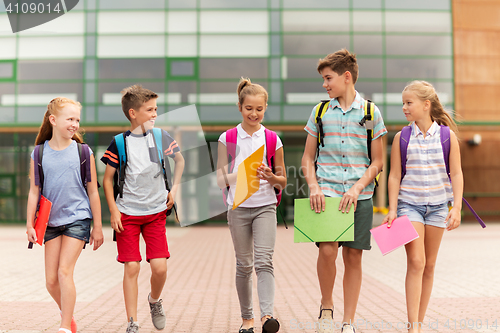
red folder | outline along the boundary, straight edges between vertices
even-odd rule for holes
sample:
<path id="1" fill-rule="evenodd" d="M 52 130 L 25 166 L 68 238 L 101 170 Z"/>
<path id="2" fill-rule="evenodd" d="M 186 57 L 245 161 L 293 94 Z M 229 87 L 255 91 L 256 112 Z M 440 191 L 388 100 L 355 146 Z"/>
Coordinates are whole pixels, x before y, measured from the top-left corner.
<path id="1" fill-rule="evenodd" d="M 39 205 L 39 209 L 35 215 L 35 224 L 34 228 L 36 232 L 37 242 L 40 245 L 42 245 L 47 226 L 52 205 L 52 202 L 46 198 L 41 194 Z M 29 244 L 31 249 L 32 243 Z"/>

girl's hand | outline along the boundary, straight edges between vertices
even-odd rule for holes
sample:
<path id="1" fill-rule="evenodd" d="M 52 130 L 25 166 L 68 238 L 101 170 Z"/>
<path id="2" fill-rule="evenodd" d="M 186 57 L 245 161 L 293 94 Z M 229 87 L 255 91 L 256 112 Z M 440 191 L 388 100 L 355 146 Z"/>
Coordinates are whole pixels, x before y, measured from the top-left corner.
<path id="1" fill-rule="evenodd" d="M 342 210 L 342 213 L 349 212 L 351 208 L 352 205 L 354 205 L 354 211 L 356 211 L 357 205 L 357 200 L 359 196 L 360 191 L 357 190 L 357 186 L 355 185 L 354 185 L 344 194 L 340 202 L 339 209 L 340 210 Z"/>
<path id="2" fill-rule="evenodd" d="M 257 169 L 257 176 L 258 178 L 264 180 L 268 180 L 275 176 L 274 175 L 271 168 L 270 168 L 263 164 L 261 164 Z"/>
<path id="3" fill-rule="evenodd" d="M 174 201 L 173 196 L 171 192 L 169 192 L 167 196 L 167 200 L 166 207 L 167 205 L 167 210 L 169 210 L 173 207 L 174 203 Z"/>
<path id="4" fill-rule="evenodd" d="M 393 220 L 397 218 L 397 212 L 390 209 L 388 213 L 383 220 L 382 224 L 383 224 L 387 223 L 387 227 L 390 228 L 392 224 Z"/>
<path id="5" fill-rule="evenodd" d="M 325 197 L 323 193 L 319 187 L 319 185 L 315 185 L 317 186 L 310 187 L 310 203 L 311 209 L 315 211 L 317 213 L 324 212 L 325 210 Z"/>
<path id="6" fill-rule="evenodd" d="M 460 210 L 454 207 L 449 211 L 449 212 L 445 220 L 447 224 L 446 230 L 450 231 L 456 228 L 460 225 L 461 221 L 461 215 Z"/>
<path id="7" fill-rule="evenodd" d="M 92 230 L 90 239 L 89 244 L 90 245 L 94 245 L 93 249 L 94 251 L 98 249 L 103 243 L 104 242 L 104 238 L 102 230 L 102 227 L 94 227 Z"/>
<path id="8" fill-rule="evenodd" d="M 36 233 L 35 229 L 32 227 L 28 227 L 27 230 L 27 235 L 28 241 L 32 243 L 36 243 L 37 240 Z"/>
<path id="9" fill-rule="evenodd" d="M 116 232 L 121 233 L 124 229 L 121 222 L 121 214 L 119 211 L 115 213 L 111 213 L 110 221 L 111 225 L 111 226 Z"/>

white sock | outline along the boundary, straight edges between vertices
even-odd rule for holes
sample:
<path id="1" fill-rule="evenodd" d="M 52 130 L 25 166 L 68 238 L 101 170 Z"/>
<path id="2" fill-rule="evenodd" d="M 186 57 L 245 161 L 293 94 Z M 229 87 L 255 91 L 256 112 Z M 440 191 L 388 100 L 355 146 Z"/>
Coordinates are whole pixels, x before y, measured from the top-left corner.
<path id="1" fill-rule="evenodd" d="M 159 300 L 160 299 L 153 299 L 151 296 L 151 294 L 149 294 L 148 299 L 151 304 L 157 303 Z"/>
<path id="2" fill-rule="evenodd" d="M 63 328 L 59 328 L 59 332 L 62 331 L 66 333 L 72 333 L 71 330 Z"/>

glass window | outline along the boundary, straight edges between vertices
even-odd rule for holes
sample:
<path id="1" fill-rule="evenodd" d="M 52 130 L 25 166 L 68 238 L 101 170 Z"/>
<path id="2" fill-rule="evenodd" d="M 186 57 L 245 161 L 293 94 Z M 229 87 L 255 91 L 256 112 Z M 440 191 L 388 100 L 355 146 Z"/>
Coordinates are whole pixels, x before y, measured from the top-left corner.
<path id="1" fill-rule="evenodd" d="M 23 36 L 36 36 L 42 34 L 48 34 L 67 35 L 84 34 L 85 30 L 85 14 L 82 12 L 69 12 L 58 17 L 50 21 L 26 30 L 19 32 L 18 35 Z"/>
<path id="2" fill-rule="evenodd" d="M 267 11 L 200 11 L 200 33 L 267 33 L 269 30 L 269 16 Z"/>
<path id="3" fill-rule="evenodd" d="M 46 110 L 46 107 L 40 106 L 19 106 L 17 110 L 17 122 L 20 123 L 31 124 L 35 124 L 39 125 L 42 122 L 44 114 Z M 49 99 L 46 104 L 50 101 Z"/>
<path id="4" fill-rule="evenodd" d="M 178 76 L 190 77 L 195 76 L 195 72 L 196 70 L 195 66 L 194 61 L 190 61 L 186 60 L 187 61 L 180 60 L 182 61 L 170 61 L 169 64 L 169 77 L 180 77 Z"/>
<path id="5" fill-rule="evenodd" d="M 349 48 L 350 43 L 348 35 L 283 35 L 284 53 L 286 55 L 310 55 L 317 54 L 315 55 L 325 56 L 335 50 L 343 48 Z"/>
<path id="6" fill-rule="evenodd" d="M 99 106 L 98 109 L 98 118 L 97 122 L 108 123 L 119 124 L 121 123 L 125 124 L 129 123 L 123 112 L 120 106 Z"/>
<path id="7" fill-rule="evenodd" d="M 353 0 L 353 8 L 356 9 L 378 9 L 382 8 L 381 1 L 382 0 Z"/>
<path id="8" fill-rule="evenodd" d="M 359 78 L 383 78 L 383 60 L 376 58 L 357 58 L 359 69 Z"/>
<path id="9" fill-rule="evenodd" d="M 284 111 L 283 113 L 284 117 L 283 121 L 296 122 L 300 122 L 301 124 L 305 124 L 310 116 L 311 114 L 312 109 L 315 105 L 287 105 L 284 107 Z"/>
<path id="10" fill-rule="evenodd" d="M 198 29 L 198 25 L 197 12 L 195 11 L 168 11 L 167 14 L 167 29 L 168 33 L 196 33 Z"/>
<path id="11" fill-rule="evenodd" d="M 223 105 L 205 106 L 203 105 L 198 107 L 200 115 L 200 121 L 210 123 L 216 122 L 221 123 L 234 123 L 235 125 L 241 121 L 241 114 L 238 110 L 237 105 L 231 106 Z"/>
<path id="12" fill-rule="evenodd" d="M 0 49 L 0 59 L 15 59 L 16 57 L 16 52 L 17 48 L 16 41 L 16 37 L 10 37 L 6 38 L 4 37 L 0 37 L 0 45 L 3 45 Z"/>
<path id="13" fill-rule="evenodd" d="M 426 0 L 412 1 L 390 0 L 385 0 L 385 8 L 390 9 L 419 9 L 428 10 L 432 9 L 439 10 L 450 10 L 451 2 L 450 0 Z"/>
<path id="14" fill-rule="evenodd" d="M 198 39 L 196 35 L 168 35 L 167 38 L 167 55 L 170 57 L 196 57 L 198 54 Z"/>
<path id="15" fill-rule="evenodd" d="M 153 36 L 155 35 L 144 35 L 142 36 L 99 36 L 97 44 L 98 50 L 98 57 L 103 58 L 126 58 L 130 57 L 137 58 L 144 58 L 165 57 L 165 39 L 163 35 Z M 138 46 L 140 45 L 147 45 L 147 49 Z"/>
<path id="16" fill-rule="evenodd" d="M 69 99 L 70 98 L 78 100 L 83 96 L 83 87 L 82 83 L 42 83 L 18 83 L 18 94 L 37 95 L 42 95 L 47 94 L 47 100 L 41 100 L 39 105 L 43 105 L 46 106 L 50 101 L 52 99 L 59 96 L 63 96 L 67 95 Z"/>
<path id="17" fill-rule="evenodd" d="M 18 59 L 46 59 L 75 58 L 83 58 L 84 54 L 84 37 L 77 36 L 59 37 L 52 37 L 47 36 L 43 37 L 19 37 Z"/>
<path id="18" fill-rule="evenodd" d="M 208 79 L 227 78 L 236 80 L 240 77 L 261 78 L 267 78 L 268 74 L 268 58 L 232 58 L 220 59 L 200 58 L 199 69 L 201 79 Z"/>
<path id="19" fill-rule="evenodd" d="M 9 124 L 7 123 L 13 124 L 14 122 L 15 116 L 14 118 L 15 112 L 15 108 L 13 107 L 6 107 L 0 106 L 0 123 Z"/>
<path id="20" fill-rule="evenodd" d="M 38 61 L 18 61 L 18 80 L 42 80 L 65 79 L 83 79 L 83 62 L 79 60 L 61 60 L 56 62 L 47 60 L 42 60 Z"/>
<path id="21" fill-rule="evenodd" d="M 383 53 L 382 46 L 383 45 L 382 40 L 382 35 L 360 35 L 356 34 L 353 38 L 353 51 L 358 55 L 380 55 Z"/>
<path id="22" fill-rule="evenodd" d="M 160 33 L 165 33 L 165 15 L 164 11 L 122 11 L 118 12 L 98 12 L 98 33 L 103 34 L 125 34 L 129 33 L 136 34 L 145 33 L 149 34 Z M 144 45 L 142 42 L 140 45 Z"/>
<path id="23" fill-rule="evenodd" d="M 120 10 L 127 9 L 144 9 L 145 5 L 144 3 L 139 1 L 133 0 L 98 0 L 98 9 L 116 9 Z M 165 0 L 147 0 L 147 9 L 161 9 L 165 8 Z M 171 2 L 172 0 L 168 1 Z"/>
<path id="24" fill-rule="evenodd" d="M 13 78 L 14 74 L 14 62 L 0 62 L 0 79 L 9 79 Z"/>
<path id="25" fill-rule="evenodd" d="M 310 0 L 306 1 L 300 0 L 283 0 L 283 8 L 320 8 L 318 9 L 327 8 L 349 8 L 349 0 L 338 0 L 334 1 L 316 0 Z"/>
<path id="26" fill-rule="evenodd" d="M 406 78 L 430 80 L 438 78 L 441 79 L 452 79 L 453 75 L 453 67 L 451 59 L 387 59 L 386 68 L 388 78 Z"/>
<path id="27" fill-rule="evenodd" d="M 322 79 L 317 70 L 318 60 L 317 56 L 316 58 L 288 58 L 287 61 L 286 71 L 287 69 L 286 77 L 291 79 L 296 78 L 314 78 L 320 80 Z"/>
<path id="28" fill-rule="evenodd" d="M 380 93 L 384 91 L 384 86 L 382 81 L 374 82 L 368 82 L 363 80 L 363 73 L 361 73 L 361 78 L 359 78 L 355 85 L 356 90 L 365 98 L 368 99 L 373 99 L 373 94 Z"/>
<path id="29" fill-rule="evenodd" d="M 168 3 L 168 7 L 174 9 L 179 9 L 177 8 L 186 9 L 191 9 L 191 8 L 195 9 L 197 6 L 197 0 L 169 0 Z"/>
<path id="30" fill-rule="evenodd" d="M 453 100 L 454 86 L 451 80 L 447 82 L 445 81 L 440 81 L 426 80 L 432 84 L 438 93 L 439 96 L 447 96 L 449 102 L 444 104 L 452 104 Z M 390 93 L 395 93 L 400 95 L 399 102 L 401 102 L 401 95 L 404 88 L 411 80 L 402 82 L 387 82 L 387 91 L 390 95 Z"/>
<path id="31" fill-rule="evenodd" d="M 183 104 L 187 104 L 188 102 L 188 95 L 192 94 L 196 94 L 197 90 L 197 82 L 195 81 L 169 81 L 168 84 L 168 93 L 176 94 L 174 93 L 176 93 L 181 95 L 181 99 L 180 103 Z"/>
<path id="32" fill-rule="evenodd" d="M 342 32 L 349 31 L 350 18 L 349 11 L 327 11 L 324 10 L 320 11 L 283 11 L 282 13 L 283 31 L 288 32 Z"/>
<path id="33" fill-rule="evenodd" d="M 200 0 L 200 8 L 247 8 L 251 9 L 260 8 L 267 8 L 267 0 L 254 0 L 250 2 L 245 0 Z"/>
<path id="34" fill-rule="evenodd" d="M 382 29 L 382 15 L 381 11 L 361 11 L 353 11 L 353 31 L 368 32 L 380 32 Z"/>
<path id="35" fill-rule="evenodd" d="M 452 28 L 451 17 L 451 12 L 439 12 L 395 11 L 385 11 L 385 23 L 387 32 L 431 32 L 435 33 L 442 32 L 451 32 Z"/>
<path id="36" fill-rule="evenodd" d="M 239 57 L 237 56 L 246 57 L 267 57 L 269 54 L 269 39 L 267 35 L 243 35 L 239 36 L 227 35 L 202 35 L 200 38 L 200 57 Z"/>
<path id="37" fill-rule="evenodd" d="M 116 94 L 121 92 L 125 88 L 131 86 L 135 84 L 140 84 L 145 88 L 149 89 L 158 94 L 165 91 L 165 82 L 153 82 L 137 80 L 129 80 L 131 81 L 113 82 L 100 82 L 98 85 L 98 89 L 99 103 L 103 104 L 103 95 L 108 94 Z"/>
<path id="38" fill-rule="evenodd" d="M 407 122 L 406 118 L 402 110 L 402 109 L 401 105 L 387 105 L 383 107 L 385 112 L 384 113 L 384 121 L 389 121 L 397 122 L 395 121 L 404 122 L 408 123 Z"/>
<path id="39" fill-rule="evenodd" d="M 99 59 L 99 68 L 98 73 L 100 79 L 124 79 L 128 78 L 133 79 L 161 79 L 165 78 L 165 58 L 154 58 L 152 59 Z"/>
<path id="40" fill-rule="evenodd" d="M 425 55 L 448 56 L 452 55 L 452 36 L 390 36 L 386 36 L 386 53 L 389 55 Z"/>

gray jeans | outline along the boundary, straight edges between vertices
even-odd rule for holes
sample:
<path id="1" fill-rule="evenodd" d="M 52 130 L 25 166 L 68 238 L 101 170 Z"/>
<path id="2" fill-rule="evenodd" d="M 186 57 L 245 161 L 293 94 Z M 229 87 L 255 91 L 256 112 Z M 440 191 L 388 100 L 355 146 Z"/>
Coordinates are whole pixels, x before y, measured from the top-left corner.
<path id="1" fill-rule="evenodd" d="M 229 209 L 228 214 L 228 223 L 232 238 L 236 257 L 236 287 L 240 304 L 242 318 L 246 319 L 250 319 L 254 318 L 252 303 L 252 275 L 254 265 L 257 277 L 257 288 L 261 313 L 261 317 L 268 315 L 272 317 L 273 313 L 275 286 L 272 257 L 273 257 L 276 235 L 276 208 L 275 204 L 265 206 L 252 208 L 237 207 L 235 210 Z"/>

